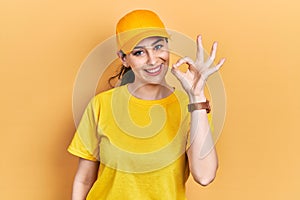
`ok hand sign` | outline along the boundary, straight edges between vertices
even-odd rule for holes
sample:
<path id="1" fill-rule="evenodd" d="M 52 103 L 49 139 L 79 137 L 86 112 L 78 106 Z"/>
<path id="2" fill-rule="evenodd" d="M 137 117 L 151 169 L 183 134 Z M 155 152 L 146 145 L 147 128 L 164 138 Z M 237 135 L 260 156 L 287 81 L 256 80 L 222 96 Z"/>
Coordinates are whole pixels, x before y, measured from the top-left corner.
<path id="1" fill-rule="evenodd" d="M 185 57 L 180 59 L 174 64 L 171 71 L 177 78 L 191 99 L 204 98 L 204 91 L 205 83 L 208 77 L 217 71 L 218 71 L 225 61 L 225 58 L 221 59 L 219 63 L 216 66 L 212 67 L 211 66 L 214 62 L 216 54 L 217 47 L 217 43 L 215 41 L 212 47 L 211 53 L 208 59 L 204 62 L 204 51 L 202 43 L 202 37 L 199 35 L 197 38 L 197 48 L 196 59 L 194 62 L 190 57 Z M 177 68 L 183 64 L 187 64 L 189 69 L 185 72 L 183 72 Z"/>

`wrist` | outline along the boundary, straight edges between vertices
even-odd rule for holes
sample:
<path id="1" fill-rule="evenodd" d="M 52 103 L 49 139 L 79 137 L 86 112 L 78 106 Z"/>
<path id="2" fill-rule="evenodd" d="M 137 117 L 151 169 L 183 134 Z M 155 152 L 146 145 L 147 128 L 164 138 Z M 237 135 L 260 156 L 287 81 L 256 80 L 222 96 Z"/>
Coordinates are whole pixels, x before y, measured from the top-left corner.
<path id="1" fill-rule="evenodd" d="M 207 100 L 205 95 L 203 94 L 205 93 L 198 95 L 189 95 L 189 101 L 190 103 L 205 102 Z"/>

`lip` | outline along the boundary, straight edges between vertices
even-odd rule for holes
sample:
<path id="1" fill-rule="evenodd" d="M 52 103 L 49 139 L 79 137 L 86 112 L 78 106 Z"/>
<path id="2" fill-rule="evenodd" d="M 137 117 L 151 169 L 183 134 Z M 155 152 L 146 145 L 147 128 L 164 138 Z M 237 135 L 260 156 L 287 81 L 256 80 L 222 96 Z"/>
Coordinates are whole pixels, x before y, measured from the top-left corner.
<path id="1" fill-rule="evenodd" d="M 160 74 L 160 73 L 162 70 L 163 65 L 161 64 L 159 65 L 158 66 L 153 68 L 143 70 L 147 73 L 147 74 L 151 76 L 155 76 L 159 74 Z"/>

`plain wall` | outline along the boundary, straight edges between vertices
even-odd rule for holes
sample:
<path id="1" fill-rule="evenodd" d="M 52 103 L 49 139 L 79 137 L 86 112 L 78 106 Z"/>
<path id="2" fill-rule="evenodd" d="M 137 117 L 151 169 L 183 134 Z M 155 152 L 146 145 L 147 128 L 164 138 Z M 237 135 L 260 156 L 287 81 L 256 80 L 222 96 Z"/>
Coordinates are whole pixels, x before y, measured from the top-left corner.
<path id="1" fill-rule="evenodd" d="M 299 155 L 299 131 L 297 127 L 300 117 L 300 96 L 298 87 L 300 83 L 299 39 L 300 31 L 300 3 L 296 0 L 273 0 L 266 1 L 256 0 L 200 1 L 196 0 L 174 1 L 138 1 L 134 0 L 116 1 L 101 0 L 77 1 L 65 0 L 61 1 L 49 0 L 5 0 L 0 2 L 0 86 L 1 96 L 0 111 L 1 135 L 0 150 L 1 154 L 0 177 L 0 199 L 29 199 L 58 200 L 70 199 L 72 181 L 77 167 L 77 159 L 65 152 L 75 130 L 72 109 L 72 97 L 73 87 L 80 65 L 95 46 L 114 34 L 116 21 L 124 14 L 130 10 L 138 8 L 152 9 L 160 15 L 167 27 L 185 34 L 193 38 L 199 33 L 203 34 L 204 45 L 208 51 L 214 40 L 219 40 L 218 59 L 226 56 L 227 60 L 221 72 L 227 96 L 227 109 L 225 125 L 217 144 L 220 166 L 216 179 L 211 185 L 205 188 L 197 185 L 190 179 L 187 185 L 187 195 L 189 200 L 206 199 L 228 199 L 232 200 L 249 199 L 299 199 L 300 162 Z"/>

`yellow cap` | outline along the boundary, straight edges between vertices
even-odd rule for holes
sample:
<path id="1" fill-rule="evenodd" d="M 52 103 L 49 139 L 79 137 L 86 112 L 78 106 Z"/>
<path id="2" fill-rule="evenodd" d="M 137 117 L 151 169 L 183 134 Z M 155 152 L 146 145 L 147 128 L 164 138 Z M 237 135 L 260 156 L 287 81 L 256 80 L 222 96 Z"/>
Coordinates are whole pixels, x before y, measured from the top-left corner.
<path id="1" fill-rule="evenodd" d="M 163 23 L 157 14 L 151 11 L 147 10 L 135 10 L 125 15 L 125 16 L 120 19 L 117 25 L 116 30 L 117 41 L 118 45 L 118 49 L 123 51 L 125 53 L 131 52 L 136 45 L 142 40 L 148 37 L 160 36 L 161 37 L 169 38 L 169 34 L 167 32 Z"/>

